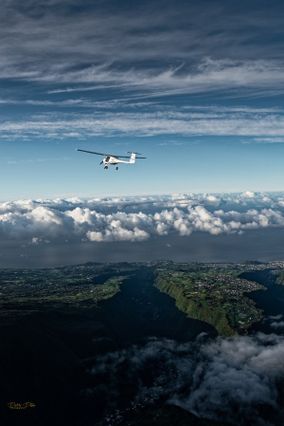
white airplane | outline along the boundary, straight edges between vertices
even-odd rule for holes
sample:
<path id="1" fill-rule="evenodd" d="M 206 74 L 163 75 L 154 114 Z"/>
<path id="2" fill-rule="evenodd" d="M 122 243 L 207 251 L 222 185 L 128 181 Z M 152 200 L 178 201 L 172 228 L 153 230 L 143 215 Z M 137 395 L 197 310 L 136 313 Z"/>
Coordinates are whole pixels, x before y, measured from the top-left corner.
<path id="1" fill-rule="evenodd" d="M 81 149 L 77 149 L 77 151 L 83 152 L 85 153 L 92 154 L 104 157 L 100 164 L 104 164 L 104 169 L 108 169 L 109 165 L 116 166 L 116 170 L 118 170 L 118 164 L 134 164 L 137 159 L 145 159 L 147 158 L 136 152 L 128 152 L 129 156 L 117 155 L 105 153 L 95 152 Z"/>

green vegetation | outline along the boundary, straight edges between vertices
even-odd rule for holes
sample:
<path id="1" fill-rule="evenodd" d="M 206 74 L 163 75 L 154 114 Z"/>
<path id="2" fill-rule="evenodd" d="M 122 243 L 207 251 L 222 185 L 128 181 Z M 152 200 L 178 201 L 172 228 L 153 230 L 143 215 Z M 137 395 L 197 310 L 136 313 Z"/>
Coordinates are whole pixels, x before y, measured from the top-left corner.
<path id="1" fill-rule="evenodd" d="M 29 313 L 33 311 L 54 306 L 69 306 L 92 307 L 102 301 L 112 297 L 120 291 L 120 287 L 131 271 L 130 267 L 123 267 L 117 268 L 93 264 L 74 266 L 69 267 L 35 270 L 0 270 L 0 307 L 2 316 Z"/>
<path id="2" fill-rule="evenodd" d="M 206 322 L 214 326 L 219 334 L 226 336 L 232 335 L 238 332 L 243 332 L 253 323 L 260 320 L 262 315 L 261 311 L 257 309 L 253 301 L 244 295 L 247 293 L 265 288 L 256 283 L 239 278 L 240 271 L 239 267 L 227 266 L 200 266 L 192 269 L 181 267 L 178 269 L 177 265 L 172 265 L 168 264 L 157 268 L 155 284 L 158 289 L 163 292 L 174 298 L 178 309 L 182 311 L 192 318 Z"/>
<path id="3" fill-rule="evenodd" d="M 206 322 L 214 326 L 221 335 L 229 336 L 239 332 L 245 332 L 251 324 L 261 319 L 262 313 L 256 307 L 253 301 L 246 296 L 246 293 L 265 288 L 257 283 L 240 278 L 240 274 L 245 271 L 256 271 L 268 268 L 268 264 L 233 265 L 229 264 L 199 264 L 163 262 L 142 265 L 122 263 L 118 264 L 98 264 L 92 263 L 81 265 L 58 268 L 25 270 L 0 270 L 0 314 L 2 318 L 7 317 L 11 318 L 36 312 L 74 308 L 85 309 L 96 307 L 99 303 L 116 295 L 120 290 L 122 283 L 142 266 L 154 272 L 155 280 L 154 285 L 161 291 L 175 299 L 177 308 L 192 318 Z M 271 268 L 281 282 L 284 281 L 283 265 L 273 264 Z M 279 268 L 276 273 L 275 267 Z"/>
<path id="4" fill-rule="evenodd" d="M 14 298 L 9 297 L 9 303 L 34 303 L 38 304 L 55 303 L 67 304 L 86 303 L 96 303 L 114 296 L 114 295 L 120 291 L 120 285 L 123 281 L 123 277 L 116 277 L 109 279 L 102 285 L 74 286 L 74 285 L 63 288 L 59 292 L 57 288 L 52 291 L 49 287 L 49 291 L 41 291 L 37 294 L 33 294 L 29 296 L 21 295 L 14 295 Z"/>
<path id="5" fill-rule="evenodd" d="M 281 271 L 275 271 L 276 280 L 276 284 L 280 285 L 284 285 L 284 270 L 279 270 Z"/>

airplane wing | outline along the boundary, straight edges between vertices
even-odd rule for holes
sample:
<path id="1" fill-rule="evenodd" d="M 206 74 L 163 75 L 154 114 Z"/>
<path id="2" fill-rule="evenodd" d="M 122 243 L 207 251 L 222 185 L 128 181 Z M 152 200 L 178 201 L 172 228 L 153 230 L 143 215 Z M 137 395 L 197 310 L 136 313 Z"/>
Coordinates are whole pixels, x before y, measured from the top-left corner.
<path id="1" fill-rule="evenodd" d="M 114 155 L 112 154 L 113 157 L 126 159 L 130 159 L 130 155 L 126 156 L 120 155 Z M 135 159 L 146 159 L 147 157 L 140 156 L 136 156 Z"/>
<path id="2" fill-rule="evenodd" d="M 103 156 L 109 156 L 117 158 L 128 159 L 130 158 L 130 155 L 126 156 L 122 155 L 119 155 L 107 153 L 103 153 L 97 152 L 86 150 L 81 149 L 77 149 L 77 151 L 83 152 L 96 155 Z M 136 156 L 136 159 L 146 159 L 146 157 L 140 156 Z"/>
<path id="3" fill-rule="evenodd" d="M 83 152 L 87 153 L 92 154 L 103 156 L 110 156 L 110 154 L 104 153 L 102 153 L 91 151 L 81 149 L 77 149 L 77 151 Z"/>

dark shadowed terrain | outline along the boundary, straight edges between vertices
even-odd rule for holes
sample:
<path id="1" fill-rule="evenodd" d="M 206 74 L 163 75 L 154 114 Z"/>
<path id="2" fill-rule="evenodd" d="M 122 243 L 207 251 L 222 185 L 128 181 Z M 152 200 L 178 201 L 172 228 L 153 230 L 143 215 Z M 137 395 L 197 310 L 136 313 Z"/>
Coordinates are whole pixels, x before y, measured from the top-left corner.
<path id="1" fill-rule="evenodd" d="M 124 264 L 111 265 L 91 264 L 79 266 L 38 270 L 1 270 L 0 279 L 1 303 L 0 400 L 2 416 L 6 426 L 15 424 L 36 425 L 65 424 L 77 426 L 106 425 L 195 425 L 199 426 L 229 424 L 283 424 L 282 391 L 284 342 L 281 332 L 281 319 L 278 312 L 274 319 L 270 319 L 271 311 L 263 302 L 256 306 L 263 308 L 263 320 L 259 322 L 257 333 L 237 335 L 230 338 L 218 337 L 208 310 L 208 322 L 190 318 L 175 306 L 175 300 L 162 292 L 155 285 L 156 265 Z M 163 263 L 161 267 L 176 275 L 180 269 L 190 274 L 204 270 L 206 282 L 219 266 L 210 266 Z M 266 270 L 257 272 L 258 280 L 268 284 L 267 294 L 282 304 L 284 287 L 275 284 L 275 279 Z M 272 335 L 274 321 L 280 326 Z M 231 273 L 233 266 L 221 266 Z M 265 329 L 271 334 L 262 334 Z"/>

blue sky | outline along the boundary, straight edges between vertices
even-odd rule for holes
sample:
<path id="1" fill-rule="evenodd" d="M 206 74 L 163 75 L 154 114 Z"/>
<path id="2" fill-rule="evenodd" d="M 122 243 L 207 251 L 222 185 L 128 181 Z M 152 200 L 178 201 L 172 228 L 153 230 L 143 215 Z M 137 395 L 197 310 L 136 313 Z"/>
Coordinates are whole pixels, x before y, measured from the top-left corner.
<path id="1" fill-rule="evenodd" d="M 283 190 L 284 122 L 283 24 L 284 6 L 282 1 L 251 0 L 244 2 L 213 0 L 171 2 L 167 1 L 98 1 L 56 0 L 34 1 L 4 0 L 0 12 L 0 156 L 1 200 L 20 198 L 143 194 L 177 192 L 219 192 Z M 76 152 L 76 147 L 123 154 L 133 149 L 143 153 L 149 158 L 133 167 L 122 167 L 118 173 L 112 170 L 106 173 L 97 165 L 101 159 Z"/>

